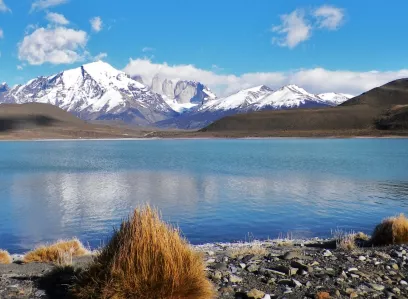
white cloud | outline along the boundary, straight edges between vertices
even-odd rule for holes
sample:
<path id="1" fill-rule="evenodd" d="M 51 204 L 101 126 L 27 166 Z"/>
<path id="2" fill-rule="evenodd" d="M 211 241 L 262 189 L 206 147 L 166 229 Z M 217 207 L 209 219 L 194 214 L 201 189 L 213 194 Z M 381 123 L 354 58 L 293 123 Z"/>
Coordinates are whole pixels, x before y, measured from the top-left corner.
<path id="1" fill-rule="evenodd" d="M 0 0 L 0 12 L 11 12 L 11 11 L 6 5 L 3 0 Z"/>
<path id="2" fill-rule="evenodd" d="M 155 48 L 149 47 L 144 47 L 143 49 L 142 47 L 142 52 L 151 52 L 155 51 Z"/>
<path id="3" fill-rule="evenodd" d="M 92 30 L 96 32 L 100 32 L 102 30 L 103 24 L 102 19 L 99 17 L 95 17 L 90 20 L 90 21 L 92 28 Z"/>
<path id="4" fill-rule="evenodd" d="M 46 19 L 50 22 L 55 24 L 64 25 L 68 25 L 69 23 L 70 22 L 66 19 L 64 15 L 58 13 L 48 12 L 47 11 Z"/>
<path id="5" fill-rule="evenodd" d="M 17 70 L 23 70 L 23 65 L 17 65 L 16 69 L 17 67 Z"/>
<path id="6" fill-rule="evenodd" d="M 32 3 L 31 8 L 31 12 L 34 11 L 44 10 L 45 9 L 67 3 L 70 0 L 36 0 Z"/>
<path id="7" fill-rule="evenodd" d="M 108 57 L 108 54 L 106 53 L 100 53 L 93 58 L 95 62 L 96 61 L 102 60 L 107 57 Z"/>
<path id="8" fill-rule="evenodd" d="M 58 27 L 56 28 L 38 28 L 32 33 L 25 36 L 22 42 L 18 44 L 19 58 L 22 61 L 26 61 L 32 65 L 40 65 L 45 63 L 58 64 L 70 64 L 84 59 L 85 54 L 84 49 L 88 41 L 88 37 L 86 32 L 79 30 L 68 29 L 63 27 Z"/>
<path id="9" fill-rule="evenodd" d="M 0 27 L 0 39 L 3 39 L 4 37 L 4 32 Z"/>
<path id="10" fill-rule="evenodd" d="M 302 10 L 296 10 L 291 13 L 283 15 L 281 17 L 282 24 L 278 26 L 273 26 L 272 31 L 277 33 L 281 35 L 281 38 L 274 38 L 273 42 L 281 46 L 292 48 L 296 47 L 300 43 L 307 40 L 311 37 L 312 27 L 308 23 Z"/>
<path id="11" fill-rule="evenodd" d="M 175 80 L 195 80 L 207 85 L 216 92 L 220 96 L 224 96 L 245 88 L 251 87 L 262 84 L 267 85 L 274 89 L 277 89 L 286 84 L 296 84 L 313 93 L 334 92 L 339 92 L 357 95 L 363 92 L 391 81 L 400 78 L 408 77 L 408 69 L 384 72 L 374 71 L 360 72 L 337 70 L 328 70 L 321 68 L 306 69 L 282 72 L 246 73 L 238 76 L 233 74 L 216 74 L 215 72 L 197 68 L 193 65 L 169 65 L 166 63 L 161 64 L 155 63 L 145 59 L 130 59 L 129 63 L 123 70 L 130 75 L 141 75 L 145 82 L 151 82 L 152 78 L 157 74 L 163 77 Z"/>
<path id="12" fill-rule="evenodd" d="M 343 23 L 344 17 L 344 10 L 339 8 L 334 7 L 332 6 L 324 5 L 314 11 L 313 14 L 316 18 L 317 20 L 317 24 L 318 28 L 321 28 L 330 30 L 334 30 L 338 29 L 341 24 Z"/>

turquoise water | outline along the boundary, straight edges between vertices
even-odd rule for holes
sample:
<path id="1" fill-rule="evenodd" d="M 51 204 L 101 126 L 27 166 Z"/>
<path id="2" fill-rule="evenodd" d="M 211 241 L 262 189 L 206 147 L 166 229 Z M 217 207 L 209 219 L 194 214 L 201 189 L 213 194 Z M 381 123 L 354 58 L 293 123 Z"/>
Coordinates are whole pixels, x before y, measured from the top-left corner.
<path id="1" fill-rule="evenodd" d="M 185 236 L 194 244 L 214 242 L 274 238 L 289 233 L 294 237 L 330 236 L 331 230 L 336 228 L 368 232 L 384 217 L 408 211 L 408 139 L 271 139 L 267 140 L 180 140 L 0 142 L 0 247 L 15 253 L 23 252 L 41 243 L 76 236 L 94 248 L 105 243 L 112 231 L 135 207 L 146 202 L 161 209 L 164 219 L 180 226 Z"/>

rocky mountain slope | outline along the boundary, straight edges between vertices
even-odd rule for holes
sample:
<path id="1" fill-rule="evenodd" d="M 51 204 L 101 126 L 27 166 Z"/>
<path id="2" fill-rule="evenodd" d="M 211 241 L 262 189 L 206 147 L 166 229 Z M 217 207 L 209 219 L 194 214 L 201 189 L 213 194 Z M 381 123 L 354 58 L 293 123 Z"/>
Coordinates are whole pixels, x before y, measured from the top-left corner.
<path id="1" fill-rule="evenodd" d="M 172 80 L 162 77 L 158 74 L 154 76 L 150 85 L 145 78 L 138 76 L 131 77 L 102 61 L 91 63 L 47 77 L 39 77 L 30 81 L 23 85 L 18 85 L 10 89 L 5 83 L 0 84 L 0 103 L 14 103 L 19 104 L 33 102 L 51 104 L 61 108 L 84 120 L 91 121 L 112 121 L 141 126 L 155 126 L 163 128 L 197 129 L 205 126 L 225 116 L 267 110 L 281 110 L 297 108 L 315 108 L 335 106 L 347 100 L 349 95 L 332 93 L 317 95 L 308 92 L 302 88 L 295 85 L 285 86 L 275 91 L 264 85 L 242 90 L 227 97 L 219 98 L 207 87 L 200 82 L 181 80 Z"/>
<path id="2" fill-rule="evenodd" d="M 207 87 L 199 82 L 182 80 L 175 81 L 163 78 L 158 74 L 152 79 L 151 90 L 154 92 L 160 94 L 173 109 L 178 112 L 182 112 L 184 111 L 201 105 L 208 101 L 213 100 L 217 98 L 215 94 Z"/>
<path id="3" fill-rule="evenodd" d="M 239 132 L 246 135 L 260 134 L 267 135 L 273 135 L 273 132 L 293 132 L 299 136 L 299 132 L 321 132 L 325 131 L 331 134 L 335 135 L 339 132 L 355 132 L 359 130 L 407 130 L 408 128 L 408 85 L 408 79 L 401 79 L 389 83 L 371 90 L 349 100 L 336 107 L 317 109 L 297 109 L 274 111 L 266 111 L 237 115 L 226 117 L 215 122 L 202 130 L 206 132 Z"/>
<path id="4" fill-rule="evenodd" d="M 201 128 L 223 117 L 233 115 L 258 111 L 273 110 L 282 110 L 298 108 L 317 108 L 335 106 L 351 97 L 346 95 L 333 93 L 320 95 L 314 95 L 295 85 L 287 85 L 275 91 L 264 85 L 242 90 L 225 98 L 208 101 L 196 109 L 190 111 L 181 115 L 176 118 L 161 121 L 156 124 L 160 127 L 169 127 L 185 129 L 194 129 Z"/>
<path id="5" fill-rule="evenodd" d="M 88 64 L 47 77 L 39 77 L 23 85 L 16 86 L 3 95 L 2 103 L 16 103 L 20 104 L 29 102 L 48 103 L 59 107 L 85 120 L 119 120 L 138 125 L 149 125 L 176 115 L 176 114 L 160 95 L 153 92 L 146 86 L 132 79 L 124 73 L 115 69 L 106 63 L 100 61 Z"/>

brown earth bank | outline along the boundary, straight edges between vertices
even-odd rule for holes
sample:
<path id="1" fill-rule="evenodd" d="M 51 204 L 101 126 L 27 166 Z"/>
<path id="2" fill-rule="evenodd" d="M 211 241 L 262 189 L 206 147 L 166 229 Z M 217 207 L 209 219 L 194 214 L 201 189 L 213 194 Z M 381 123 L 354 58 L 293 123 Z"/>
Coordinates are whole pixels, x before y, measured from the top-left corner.
<path id="1" fill-rule="evenodd" d="M 236 298 L 370 298 L 408 298 L 408 284 L 407 245 L 400 245 L 384 247 L 366 247 L 363 240 L 353 250 L 336 249 L 336 240 L 314 240 L 256 242 L 244 244 L 214 244 L 195 246 L 196 250 L 201 251 L 206 265 L 206 272 L 217 291 L 217 298 L 229 299 Z M 22 264 L 17 256 L 14 264 L 0 265 L 0 298 L 73 298 L 68 295 L 68 290 L 82 270 L 87 268 L 93 256 L 75 257 L 71 266 L 59 267 L 51 264 L 39 263 Z"/>
<path id="2" fill-rule="evenodd" d="M 298 109 L 274 111 L 267 111 L 230 116 L 217 121 L 200 131 L 205 132 L 226 132 L 229 134 L 232 132 L 246 132 L 246 134 L 256 134 L 260 132 L 289 132 L 295 135 L 295 132 L 301 132 L 312 135 L 322 135 L 318 132 L 333 132 L 333 135 L 351 135 L 355 132 L 365 132 L 369 135 L 378 135 L 387 134 L 394 135 L 405 134 L 408 130 L 408 79 L 401 79 L 389 83 L 369 91 L 346 102 L 337 107 L 316 109 Z"/>

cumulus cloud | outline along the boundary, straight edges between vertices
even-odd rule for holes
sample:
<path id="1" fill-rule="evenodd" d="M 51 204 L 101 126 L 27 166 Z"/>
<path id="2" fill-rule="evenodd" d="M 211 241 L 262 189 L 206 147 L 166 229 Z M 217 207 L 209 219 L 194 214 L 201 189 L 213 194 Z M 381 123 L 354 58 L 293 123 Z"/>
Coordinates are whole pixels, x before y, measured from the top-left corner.
<path id="1" fill-rule="evenodd" d="M 102 19 L 99 17 L 95 17 L 90 20 L 91 26 L 93 31 L 98 32 L 100 32 L 102 30 L 103 24 Z"/>
<path id="2" fill-rule="evenodd" d="M 143 77 L 144 82 L 150 82 L 157 73 L 164 78 L 175 80 L 195 80 L 207 85 L 212 89 L 220 96 L 225 96 L 243 89 L 263 84 L 275 89 L 288 84 L 296 84 L 313 93 L 334 92 L 346 93 L 357 95 L 363 92 L 396 79 L 401 78 L 408 77 L 408 69 L 396 71 L 381 72 L 377 71 L 357 72 L 342 70 L 328 70 L 321 68 L 305 69 L 283 72 L 245 73 L 241 75 L 227 74 L 218 74 L 212 71 L 200 69 L 192 65 L 169 65 L 166 63 L 158 64 L 146 59 L 131 59 L 123 70 L 130 75 L 139 75 Z"/>
<path id="3" fill-rule="evenodd" d="M 60 25 L 68 25 L 69 23 L 69 22 L 65 17 L 64 15 L 58 13 L 48 12 L 47 13 L 46 18 L 49 22 Z"/>
<path id="4" fill-rule="evenodd" d="M 272 42 L 282 47 L 287 47 L 291 49 L 295 48 L 299 44 L 310 39 L 314 30 L 322 29 L 333 30 L 337 30 L 342 25 L 344 18 L 344 9 L 339 8 L 332 6 L 324 5 L 312 11 L 305 12 L 305 10 L 297 9 L 289 14 L 280 15 L 281 20 L 281 24 L 277 26 L 272 26 L 272 32 L 276 33 L 278 37 L 273 37 Z"/>
<path id="5" fill-rule="evenodd" d="M 296 47 L 300 43 L 307 40 L 311 37 L 311 33 L 312 27 L 308 23 L 305 17 L 305 13 L 301 10 L 296 10 L 291 13 L 283 15 L 281 17 L 282 24 L 278 26 L 273 26 L 272 31 L 277 33 L 282 36 L 279 38 L 274 38 L 273 42 L 281 46 L 292 48 Z"/>
<path id="6" fill-rule="evenodd" d="M 0 0 L 0 12 L 9 12 L 10 10 L 10 12 L 12 11 L 8 8 L 3 0 Z"/>
<path id="7" fill-rule="evenodd" d="M 342 23 L 344 19 L 344 10 L 342 9 L 331 6 L 325 5 L 315 10 L 313 14 L 317 19 L 317 24 L 318 28 L 322 28 L 330 30 L 335 30 L 339 28 L 339 27 Z"/>
<path id="8" fill-rule="evenodd" d="M 32 3 L 31 8 L 31 12 L 36 11 L 47 9 L 51 7 L 54 7 L 63 4 L 67 3 L 70 0 L 36 0 Z"/>
<path id="9" fill-rule="evenodd" d="M 19 43 L 18 48 L 19 59 L 22 61 L 26 61 L 32 65 L 40 65 L 45 63 L 58 64 L 70 64 L 84 59 L 85 52 L 84 49 L 87 43 L 88 39 L 87 33 L 83 31 L 70 29 L 62 27 L 55 28 L 39 28 L 30 34 L 25 36 L 23 40 Z"/>
<path id="10" fill-rule="evenodd" d="M 4 37 L 4 33 L 2 29 L 0 27 L 0 39 L 3 39 Z"/>

